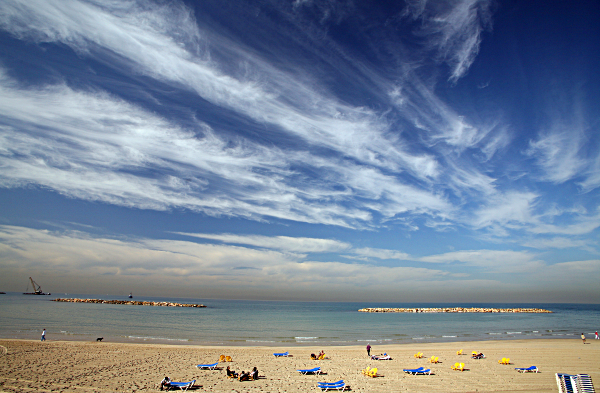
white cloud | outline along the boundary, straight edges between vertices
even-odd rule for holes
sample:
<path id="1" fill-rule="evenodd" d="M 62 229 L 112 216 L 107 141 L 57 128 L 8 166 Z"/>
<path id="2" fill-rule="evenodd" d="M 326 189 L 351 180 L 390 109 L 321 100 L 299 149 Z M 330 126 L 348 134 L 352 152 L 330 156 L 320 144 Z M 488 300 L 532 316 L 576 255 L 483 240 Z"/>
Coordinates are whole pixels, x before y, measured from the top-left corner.
<path id="1" fill-rule="evenodd" d="M 533 239 L 523 243 L 524 246 L 534 248 L 541 249 L 558 248 L 556 249 L 573 248 L 588 248 L 588 242 L 581 240 L 575 240 L 567 238 L 557 237 L 553 237 L 555 238 L 543 239 L 545 238 Z"/>
<path id="2" fill-rule="evenodd" d="M 212 34 L 213 44 L 233 58 L 242 57 L 254 70 L 255 79 L 242 79 L 225 73 L 224 66 L 205 59 L 206 54 L 197 55 L 186 48 L 202 37 L 189 11 L 182 5 L 173 5 L 174 11 L 152 3 L 123 2 L 115 8 L 115 3 L 85 3 L 74 1 L 26 1 L 11 0 L 4 3 L 5 18 L 0 18 L 0 26 L 19 37 L 44 42 L 61 42 L 80 52 L 93 52 L 98 45 L 119 55 L 138 72 L 164 82 L 186 87 L 208 101 L 247 116 L 257 121 L 272 124 L 292 136 L 302 138 L 311 144 L 330 149 L 370 165 L 394 170 L 407 169 L 416 177 L 429 176 L 437 165 L 430 155 L 417 156 L 404 150 L 404 146 L 386 137 L 389 125 L 384 116 L 366 108 L 348 106 L 317 92 L 308 85 L 306 80 L 299 80 L 288 74 L 275 69 L 264 61 L 239 47 L 219 44 L 234 44 Z M 186 41 L 182 43 L 176 40 L 191 36 L 193 42 Z"/>
<path id="3" fill-rule="evenodd" d="M 410 1 L 407 11 L 414 18 L 423 18 L 421 33 L 429 39 L 429 45 L 437 50 L 440 58 L 447 62 L 451 69 L 449 80 L 455 81 L 462 77 L 470 67 L 478 53 L 481 40 L 481 35 L 485 27 L 490 22 L 492 2 L 487 0 L 476 0 L 442 1 L 433 2 L 425 0 Z"/>
<path id="4" fill-rule="evenodd" d="M 293 290 L 327 288 L 339 288 L 349 292 L 355 287 L 381 290 L 394 288 L 398 281 L 429 280 L 435 277 L 443 277 L 447 273 L 434 269 L 397 267 L 393 268 L 335 262 L 303 261 L 287 254 L 269 250 L 258 250 L 228 245 L 201 244 L 183 241 L 142 239 L 126 240 L 95 238 L 80 232 L 57 233 L 14 226 L 0 226 L 0 260 L 5 271 L 35 270 L 44 275 L 65 277 L 74 274 L 98 278 L 97 288 L 109 288 L 111 280 L 153 282 L 160 289 L 174 280 L 181 280 L 180 286 L 185 288 L 191 285 L 225 286 L 221 293 L 227 293 L 227 285 L 240 286 L 251 285 L 256 288 Z"/>
<path id="5" fill-rule="evenodd" d="M 336 240 L 298 237 L 280 236 L 268 237 L 270 236 L 248 235 L 222 234 L 190 233 L 178 233 L 183 235 L 213 240 L 217 240 L 225 243 L 242 244 L 271 249 L 280 250 L 288 252 L 305 253 L 334 252 L 343 251 L 350 248 L 350 244 Z"/>
<path id="6" fill-rule="evenodd" d="M 585 166 L 585 161 L 581 157 L 579 153 L 582 146 L 582 140 L 579 133 L 570 130 L 554 130 L 535 141 L 531 141 L 527 154 L 535 158 L 536 162 L 544 171 L 543 179 L 560 184 L 580 175 L 581 168 Z"/>
<path id="7" fill-rule="evenodd" d="M 529 192 L 521 192 L 513 191 L 502 194 L 497 194 L 490 198 L 487 205 L 475 211 L 475 216 L 471 222 L 472 225 L 477 228 L 482 228 L 498 224 L 502 225 L 513 224 L 520 226 L 535 221 L 532 214 L 533 205 L 540 195 Z"/>
<path id="8" fill-rule="evenodd" d="M 510 273 L 519 272 L 531 272 L 544 267 L 546 264 L 542 261 L 538 259 L 536 255 L 524 251 L 482 250 L 469 250 L 465 251 L 457 251 L 436 255 L 429 256 L 418 259 L 423 262 L 448 264 L 451 263 L 458 263 L 470 266 L 475 266 L 483 268 L 487 271 L 494 272 Z"/>
<path id="9" fill-rule="evenodd" d="M 413 259 L 409 254 L 394 250 L 381 249 L 365 248 L 360 248 L 358 249 L 354 249 L 351 251 L 352 253 L 362 257 L 383 259 L 386 260 L 392 259 L 403 260 L 409 260 Z"/>

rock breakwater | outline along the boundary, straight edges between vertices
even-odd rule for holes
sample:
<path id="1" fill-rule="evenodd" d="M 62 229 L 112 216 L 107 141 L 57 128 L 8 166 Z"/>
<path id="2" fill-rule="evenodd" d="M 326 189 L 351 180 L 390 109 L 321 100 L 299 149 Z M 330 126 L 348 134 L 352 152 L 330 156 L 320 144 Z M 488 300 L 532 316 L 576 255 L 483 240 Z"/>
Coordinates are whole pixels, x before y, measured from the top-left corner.
<path id="1" fill-rule="evenodd" d="M 358 312 L 384 313 L 388 312 L 403 313 L 552 313 L 552 311 L 536 308 L 478 308 L 448 307 L 446 308 L 367 308 L 359 309 Z"/>
<path id="2" fill-rule="evenodd" d="M 134 305 L 151 306 L 179 307 L 185 307 L 204 308 L 207 306 L 200 304 L 185 304 L 169 302 L 138 301 L 126 300 L 113 300 L 91 299 L 65 298 L 57 298 L 52 301 L 62 302 L 85 303 L 110 304 Z"/>

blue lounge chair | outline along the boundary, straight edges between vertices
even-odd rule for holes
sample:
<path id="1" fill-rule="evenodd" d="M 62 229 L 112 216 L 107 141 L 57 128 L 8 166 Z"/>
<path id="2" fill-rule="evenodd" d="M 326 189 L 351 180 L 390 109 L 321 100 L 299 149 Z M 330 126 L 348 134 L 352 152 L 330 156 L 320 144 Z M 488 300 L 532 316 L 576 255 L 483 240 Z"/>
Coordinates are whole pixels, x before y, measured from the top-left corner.
<path id="1" fill-rule="evenodd" d="M 289 352 L 285 351 L 287 352 L 281 353 L 274 353 L 273 355 L 276 357 L 287 357 L 289 356 Z"/>
<path id="2" fill-rule="evenodd" d="M 190 382 L 170 382 L 169 386 L 168 386 L 167 390 L 171 390 L 173 388 L 178 388 L 184 391 L 187 391 L 187 389 L 193 386 L 196 380 L 194 380 Z"/>
<path id="3" fill-rule="evenodd" d="M 319 385 L 334 385 L 339 384 L 345 382 L 342 380 L 338 380 L 340 381 L 332 382 L 318 382 Z"/>
<path id="4" fill-rule="evenodd" d="M 538 372 L 538 368 L 535 366 L 531 366 L 527 368 L 515 368 L 516 371 L 524 373 L 527 372 Z"/>
<path id="5" fill-rule="evenodd" d="M 298 369 L 297 371 L 305 375 L 310 373 L 313 374 L 320 374 L 321 372 L 321 367 L 314 367 L 316 368 L 308 369 Z"/>
<path id="6" fill-rule="evenodd" d="M 219 363 L 217 362 L 218 363 L 211 364 L 207 364 L 201 365 L 203 364 L 199 364 L 196 366 L 200 369 L 204 369 L 213 370 L 217 367 Z"/>
<path id="7" fill-rule="evenodd" d="M 420 367 L 416 369 L 403 369 L 404 372 L 411 374 L 415 374 L 425 369 L 422 367 Z"/>
<path id="8" fill-rule="evenodd" d="M 412 374 L 417 375 L 426 375 L 424 374 L 430 375 L 431 373 L 431 369 L 423 369 L 421 370 L 416 371 Z"/>
<path id="9" fill-rule="evenodd" d="M 346 386 L 345 382 L 343 380 L 339 380 L 339 381 L 331 383 L 325 382 L 320 382 L 318 383 L 318 387 L 324 391 L 336 389 L 334 390 L 345 390 Z"/>

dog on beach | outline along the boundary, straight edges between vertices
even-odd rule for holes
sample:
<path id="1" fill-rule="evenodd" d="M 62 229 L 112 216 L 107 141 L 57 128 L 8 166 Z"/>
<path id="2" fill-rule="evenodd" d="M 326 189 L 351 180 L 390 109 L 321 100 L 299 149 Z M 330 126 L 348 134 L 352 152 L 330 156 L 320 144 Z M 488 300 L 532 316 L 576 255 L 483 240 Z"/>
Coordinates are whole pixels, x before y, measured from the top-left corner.
<path id="1" fill-rule="evenodd" d="M 95 340 L 98 342 L 99 342 L 103 340 L 103 337 L 100 337 Z"/>

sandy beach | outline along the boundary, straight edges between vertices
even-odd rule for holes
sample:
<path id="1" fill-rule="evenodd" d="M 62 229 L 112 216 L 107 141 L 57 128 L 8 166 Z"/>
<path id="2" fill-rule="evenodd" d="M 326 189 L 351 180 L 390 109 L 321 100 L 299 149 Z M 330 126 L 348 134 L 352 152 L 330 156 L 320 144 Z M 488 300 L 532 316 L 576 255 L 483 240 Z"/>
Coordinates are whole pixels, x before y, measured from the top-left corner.
<path id="1" fill-rule="evenodd" d="M 241 347 L 206 347 L 177 345 L 131 344 L 104 342 L 87 342 L 12 340 L 0 340 L 0 388 L 1 392 L 54 391 L 93 392 L 132 391 L 157 391 L 159 383 L 166 374 L 174 381 L 196 380 L 193 391 L 226 392 L 297 392 L 318 391 L 317 382 L 344 379 L 353 392 L 557 392 L 555 373 L 588 373 L 592 378 L 596 389 L 600 389 L 600 340 L 589 339 L 585 346 L 579 339 L 531 340 L 491 341 L 456 343 L 432 343 L 401 345 L 373 345 L 372 354 L 386 353 L 392 356 L 393 360 L 379 361 L 369 359 L 364 347 Z M 258 381 L 241 382 L 226 378 L 224 368 L 229 365 L 235 371 L 248 370 L 258 366 L 261 377 Z M 220 364 L 217 370 L 200 370 L 194 365 L 215 363 L 221 354 L 232 356 L 233 362 Z M 432 375 L 409 375 L 403 372 L 403 368 L 415 368 L 421 366 L 432 369 Z M 302 375 L 295 370 L 321 366 L 324 375 Z M 362 375 L 361 370 L 367 367 L 378 367 L 379 378 L 370 378 Z M 527 367 L 532 365 L 538 366 L 540 373 L 518 373 L 514 367 Z M 328 359 L 320 361 L 310 360 L 310 354 L 325 350 Z M 472 351 L 483 352 L 487 358 L 477 360 L 470 357 Z M 273 352 L 289 351 L 292 357 L 274 358 Z M 457 362 L 465 363 L 465 371 L 455 371 L 450 368 Z M 510 358 L 510 365 L 500 365 L 497 361 L 504 357 Z M 430 364 L 428 360 L 432 356 L 439 356 L 440 364 Z M 422 351 L 425 357 L 418 359 L 412 355 Z M 463 349 L 465 355 L 456 355 L 458 349 Z"/>

